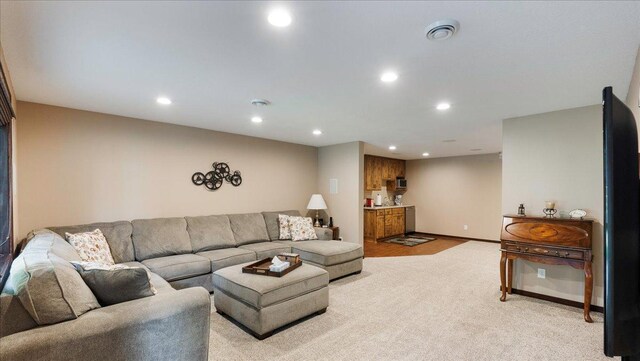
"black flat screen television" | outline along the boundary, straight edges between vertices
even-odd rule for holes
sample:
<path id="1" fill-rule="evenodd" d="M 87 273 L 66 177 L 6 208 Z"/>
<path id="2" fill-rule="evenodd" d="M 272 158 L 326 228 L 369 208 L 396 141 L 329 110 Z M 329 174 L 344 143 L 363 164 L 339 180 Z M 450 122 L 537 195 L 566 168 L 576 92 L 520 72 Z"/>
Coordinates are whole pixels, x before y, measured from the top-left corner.
<path id="1" fill-rule="evenodd" d="M 604 350 L 607 356 L 622 356 L 625 361 L 640 360 L 640 186 L 637 127 L 633 114 L 613 93 L 611 86 L 603 90 L 604 161 L 604 268 L 605 280 L 604 284 L 605 310 Z"/>

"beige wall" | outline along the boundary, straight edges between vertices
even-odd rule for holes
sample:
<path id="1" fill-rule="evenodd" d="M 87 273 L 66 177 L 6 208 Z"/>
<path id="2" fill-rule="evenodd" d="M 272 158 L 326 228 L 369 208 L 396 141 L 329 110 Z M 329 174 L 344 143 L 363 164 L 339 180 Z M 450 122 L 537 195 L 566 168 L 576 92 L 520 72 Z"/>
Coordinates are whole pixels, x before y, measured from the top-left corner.
<path id="1" fill-rule="evenodd" d="M 515 213 L 519 203 L 525 203 L 529 215 L 541 215 L 545 200 L 555 200 L 558 210 L 564 213 L 576 208 L 586 209 L 589 217 L 595 218 L 593 239 L 594 261 L 594 304 L 603 306 L 603 237 L 602 233 L 603 211 L 603 155 L 602 132 L 602 110 L 600 105 L 584 107 L 504 120 L 503 125 L 503 176 L 502 209 L 504 213 Z M 583 298 L 584 277 L 582 272 L 569 267 L 551 266 L 518 261 L 513 285 L 519 289 L 581 302 Z M 546 279 L 537 278 L 537 268 L 546 268 Z"/>
<path id="2" fill-rule="evenodd" d="M 408 181 L 408 187 L 403 200 L 404 204 L 416 205 L 416 230 L 422 232 L 494 240 L 499 240 L 501 224 L 501 161 L 498 154 L 489 154 L 485 155 L 450 157 L 407 161 L 406 177 Z M 464 230 L 464 224 L 468 225 L 468 230 Z"/>
<path id="3" fill-rule="evenodd" d="M 640 137 L 640 46 L 636 57 L 636 61 L 627 95 L 626 101 L 626 105 L 631 109 L 638 124 L 638 131 Z M 615 94 L 616 89 L 614 89 Z"/>
<path id="4" fill-rule="evenodd" d="M 318 148 L 180 126 L 31 103 L 19 102 L 18 157 L 19 206 L 17 215 L 20 221 L 16 236 L 24 237 L 28 231 L 38 227 L 143 218 L 249 212 L 269 210 L 297 209 L 304 212 L 310 195 L 317 191 Z M 242 171 L 243 183 L 238 188 L 226 183 L 213 193 L 191 183 L 191 175 L 197 171 L 208 172 L 213 161 L 227 161 L 232 169 Z"/>
<path id="5" fill-rule="evenodd" d="M 322 147 L 318 148 L 318 182 L 319 190 L 326 202 L 328 207 L 327 213 L 334 218 L 334 224 L 340 227 L 341 237 L 346 241 L 361 244 L 363 243 L 363 201 L 362 197 L 364 184 L 363 176 L 364 156 L 364 145 L 361 141 Z M 338 179 L 338 193 L 330 194 L 330 179 Z"/>

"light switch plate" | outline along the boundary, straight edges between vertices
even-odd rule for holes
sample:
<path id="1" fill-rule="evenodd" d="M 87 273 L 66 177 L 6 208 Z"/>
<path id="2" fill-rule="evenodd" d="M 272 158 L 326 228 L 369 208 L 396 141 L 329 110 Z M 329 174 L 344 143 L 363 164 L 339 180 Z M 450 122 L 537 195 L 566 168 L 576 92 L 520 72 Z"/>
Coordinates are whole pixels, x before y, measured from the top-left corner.
<path id="1" fill-rule="evenodd" d="M 543 268 L 538 268 L 538 278 L 545 279 L 546 277 L 546 270 Z"/>
<path id="2" fill-rule="evenodd" d="M 334 178 L 329 180 L 329 190 L 330 194 L 337 194 L 338 192 L 338 179 L 337 179 Z"/>

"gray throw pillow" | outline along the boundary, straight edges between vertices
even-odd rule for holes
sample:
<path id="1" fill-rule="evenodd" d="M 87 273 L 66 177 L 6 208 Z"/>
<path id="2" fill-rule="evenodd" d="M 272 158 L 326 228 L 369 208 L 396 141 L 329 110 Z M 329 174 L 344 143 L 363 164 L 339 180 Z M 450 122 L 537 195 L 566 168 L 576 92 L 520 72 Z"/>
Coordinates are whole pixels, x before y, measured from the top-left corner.
<path id="1" fill-rule="evenodd" d="M 149 276 L 145 269 L 118 265 L 107 268 L 94 268 L 78 263 L 73 263 L 76 269 L 80 274 L 84 281 L 94 294 L 101 306 L 106 306 L 137 299 L 145 297 L 152 296 L 156 293 L 150 282 Z"/>

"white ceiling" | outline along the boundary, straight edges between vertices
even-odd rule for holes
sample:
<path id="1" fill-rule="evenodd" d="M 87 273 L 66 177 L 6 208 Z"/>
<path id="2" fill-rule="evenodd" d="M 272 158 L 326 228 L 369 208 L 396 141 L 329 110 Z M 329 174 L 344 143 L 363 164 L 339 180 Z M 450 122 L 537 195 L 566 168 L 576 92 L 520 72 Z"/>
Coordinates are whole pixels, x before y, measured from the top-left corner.
<path id="1" fill-rule="evenodd" d="M 640 2 L 286 2 L 1 2 L 0 36 L 18 98 L 22 100 L 218 130 L 317 146 L 360 140 L 371 144 L 370 149 L 384 149 L 392 143 L 398 147 L 396 156 L 404 159 L 420 158 L 424 151 L 435 157 L 496 152 L 501 150 L 501 119 L 599 103 L 603 86 L 612 85 L 619 98 L 626 97 L 640 38 Z M 448 42 L 430 42 L 423 36 L 426 24 L 445 18 L 458 19 L 462 29 Z M 291 11 L 294 21 L 289 28 L 275 28 L 266 21 L 268 11 L 279 6 Z M 255 111 L 249 101 L 255 97 L 269 99 L 274 103 L 262 111 L 264 122 L 258 125 L 249 122 Z M 387 68 L 399 72 L 399 79 L 393 84 L 383 84 L 378 77 Z M 154 102 L 158 95 L 170 96 L 174 103 L 166 108 Z M 434 106 L 443 99 L 452 103 L 450 111 L 438 112 Z M 319 137 L 310 134 L 317 127 L 325 133 Z"/>

